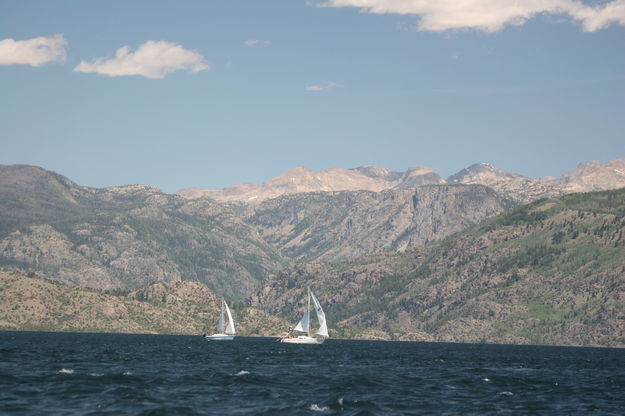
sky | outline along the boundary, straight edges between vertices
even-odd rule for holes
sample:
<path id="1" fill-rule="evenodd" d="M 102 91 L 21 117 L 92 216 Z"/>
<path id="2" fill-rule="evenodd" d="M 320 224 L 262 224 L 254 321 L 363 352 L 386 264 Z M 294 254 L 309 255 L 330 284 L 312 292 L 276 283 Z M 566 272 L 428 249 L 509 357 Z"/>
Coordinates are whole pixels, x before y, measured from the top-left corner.
<path id="1" fill-rule="evenodd" d="M 415 166 L 429 166 L 445 177 L 479 161 L 531 177 L 558 176 L 585 161 L 625 158 L 625 0 L 586 1 L 566 0 L 335 0 L 73 1 L 7 0 L 0 2 L 0 164 L 32 164 L 60 173 L 81 185 L 99 187 L 146 183 L 170 192 L 189 187 L 218 188 L 244 182 L 261 183 L 289 169 L 303 165 L 313 170 L 379 165 L 399 172 Z"/>

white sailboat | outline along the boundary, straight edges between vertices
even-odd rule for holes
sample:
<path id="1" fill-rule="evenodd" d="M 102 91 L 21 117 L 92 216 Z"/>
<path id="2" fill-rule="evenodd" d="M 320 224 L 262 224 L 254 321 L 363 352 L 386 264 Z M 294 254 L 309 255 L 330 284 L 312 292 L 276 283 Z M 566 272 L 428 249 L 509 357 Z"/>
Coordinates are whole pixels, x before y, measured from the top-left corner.
<path id="1" fill-rule="evenodd" d="M 325 314 L 319 302 L 313 293 L 308 289 L 307 309 L 302 318 L 294 329 L 296 331 L 303 333 L 302 335 L 285 337 L 280 339 L 280 343 L 301 344 L 322 344 L 328 336 L 329 338 L 326 321 Z M 315 337 L 311 335 L 310 326 L 310 313 L 311 299 L 316 313 L 319 325 L 319 329 L 312 334 L 321 336 L 319 337 Z"/>
<path id="2" fill-rule="evenodd" d="M 217 333 L 212 335 L 204 335 L 204 339 L 211 341 L 218 341 L 233 340 L 236 332 L 233 319 L 229 308 L 224 298 L 222 299 L 221 311 L 217 326 Z M 224 332 L 224 322 L 225 314 L 227 314 L 228 323 L 227 324 Z"/>

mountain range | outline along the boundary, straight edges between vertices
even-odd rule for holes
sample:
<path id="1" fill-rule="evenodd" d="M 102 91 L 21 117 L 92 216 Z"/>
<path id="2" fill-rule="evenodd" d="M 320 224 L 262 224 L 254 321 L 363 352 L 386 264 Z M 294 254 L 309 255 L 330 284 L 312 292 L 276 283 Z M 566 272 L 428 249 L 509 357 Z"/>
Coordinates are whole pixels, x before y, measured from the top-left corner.
<path id="1" fill-rule="evenodd" d="M 522 203 L 526 203 L 541 197 L 550 197 L 573 192 L 585 192 L 599 190 L 614 189 L 625 186 L 625 157 L 602 164 L 596 161 L 588 163 L 580 163 L 577 168 L 564 174 L 559 178 L 547 177 L 539 179 L 533 179 L 498 168 L 486 163 L 474 164 L 444 179 L 431 168 L 423 167 L 410 168 L 404 172 L 395 172 L 381 166 L 368 166 L 349 169 L 337 168 L 315 171 L 302 167 L 291 169 L 259 185 L 248 183 L 240 184 L 221 189 L 210 189 L 190 188 L 179 190 L 176 194 L 191 199 L 207 196 L 221 202 L 233 202 L 254 203 L 284 195 L 317 192 L 348 191 L 365 190 L 375 192 L 386 190 L 411 189 L 425 185 L 456 184 L 477 184 L 489 186 L 503 195 Z"/>
<path id="2" fill-rule="evenodd" d="M 414 168 L 402 173 L 375 166 L 313 172 L 304 168 L 290 170 L 260 185 L 242 184 L 220 190 L 183 190 L 171 195 L 148 185 L 130 185 L 100 189 L 81 186 L 59 174 L 32 165 L 0 166 L 0 266 L 21 270 L 20 282 L 31 288 L 23 273 L 35 273 L 64 294 L 72 285 L 106 295 L 105 290 L 136 294 L 156 284 L 174 291 L 175 285 L 201 284 L 195 288 L 235 299 L 288 319 L 293 319 L 304 287 L 312 284 L 319 298 L 328 303 L 328 315 L 337 336 L 451 341 L 623 345 L 622 309 L 623 261 L 623 191 L 566 194 L 625 187 L 625 158 L 610 162 L 581 164 L 560 178 L 531 179 L 484 163 L 472 165 L 445 179 L 429 168 Z M 106 328 L 130 331 L 136 324 L 126 323 L 114 328 L 102 321 Z M 163 323 L 187 332 L 176 322 L 163 318 Z M 113 302 L 136 302 L 134 297 Z M 144 330 L 158 331 L 156 323 Z M 185 309 L 173 309 L 169 313 L 184 313 Z M 39 297 L 47 305 L 51 297 Z"/>

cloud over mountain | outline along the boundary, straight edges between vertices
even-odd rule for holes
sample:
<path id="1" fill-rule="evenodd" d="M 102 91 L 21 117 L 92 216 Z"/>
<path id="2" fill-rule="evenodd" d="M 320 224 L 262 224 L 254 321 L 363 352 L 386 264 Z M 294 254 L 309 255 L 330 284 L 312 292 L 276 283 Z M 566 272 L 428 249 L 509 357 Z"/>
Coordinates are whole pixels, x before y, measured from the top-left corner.
<path id="1" fill-rule="evenodd" d="M 73 70 L 77 72 L 96 73 L 111 76 L 138 75 L 149 78 L 162 79 L 169 73 L 181 70 L 187 70 L 193 72 L 198 72 L 210 69 L 209 65 L 199 53 L 186 49 L 178 44 L 165 41 L 154 41 L 150 40 L 140 45 L 135 52 L 131 52 L 130 46 L 124 46 L 118 49 L 113 58 L 98 58 L 91 62 L 82 61 Z"/>
<path id="2" fill-rule="evenodd" d="M 508 25 L 520 25 L 539 14 L 568 15 L 571 19 L 580 23 L 585 31 L 592 32 L 602 29 L 612 24 L 625 25 L 625 0 L 613 0 L 603 4 L 591 6 L 575 0 L 525 0 L 521 2 L 514 0 L 350 0 L 326 0 L 318 5 L 322 7 L 356 7 L 367 13 L 412 15 L 419 16 L 418 29 L 426 31 L 441 31 L 457 29 L 476 29 L 488 32 L 498 32 Z"/>
<path id="3" fill-rule="evenodd" d="M 38 37 L 26 40 L 16 40 L 9 38 L 0 40 L 0 65 L 16 65 L 23 64 L 38 67 L 50 62 L 64 62 L 67 56 L 66 49 L 67 43 L 62 34 L 57 34 L 46 37 Z"/>

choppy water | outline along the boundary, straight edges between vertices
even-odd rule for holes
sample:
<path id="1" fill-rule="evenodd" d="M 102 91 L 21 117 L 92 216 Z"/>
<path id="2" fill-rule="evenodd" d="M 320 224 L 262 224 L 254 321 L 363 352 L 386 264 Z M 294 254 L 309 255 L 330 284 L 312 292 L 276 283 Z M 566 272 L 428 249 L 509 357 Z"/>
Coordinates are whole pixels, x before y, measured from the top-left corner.
<path id="1" fill-rule="evenodd" d="M 148 415 L 258 414 L 281 415 L 472 414 L 581 414 L 625 414 L 625 350 L 611 349 L 356 341 L 327 340 L 323 345 L 283 345 L 273 339 L 239 338 L 231 342 L 207 342 L 200 337 L 143 335 L 0 332 L 0 414 L 99 415 L 143 414 Z"/>

